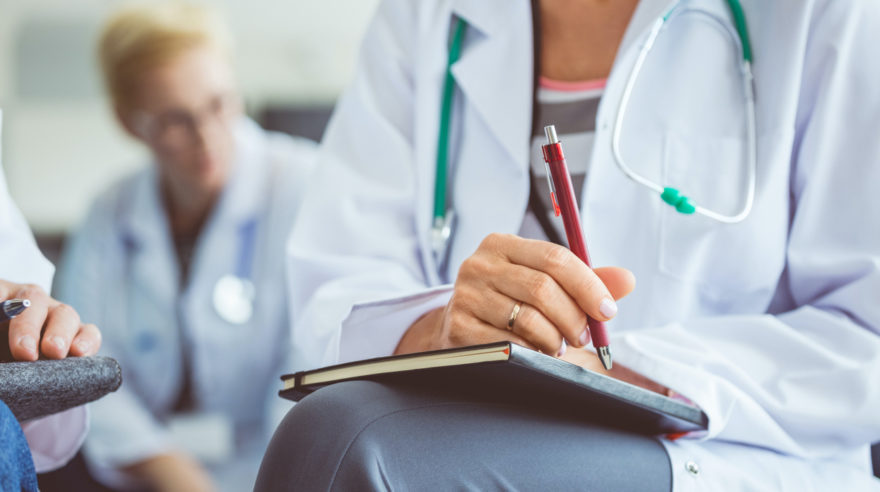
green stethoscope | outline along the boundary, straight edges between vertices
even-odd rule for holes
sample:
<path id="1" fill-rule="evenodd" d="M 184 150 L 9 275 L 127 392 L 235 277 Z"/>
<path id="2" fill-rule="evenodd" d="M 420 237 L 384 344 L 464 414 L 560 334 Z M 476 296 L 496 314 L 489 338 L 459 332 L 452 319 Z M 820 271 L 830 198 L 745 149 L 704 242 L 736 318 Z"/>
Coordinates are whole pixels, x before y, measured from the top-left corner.
<path id="1" fill-rule="evenodd" d="M 734 215 L 723 214 L 698 205 L 675 188 L 661 185 L 635 172 L 626 162 L 620 150 L 620 137 L 631 94 L 648 54 L 663 28 L 680 13 L 686 10 L 679 0 L 661 17 L 655 21 L 631 71 L 622 94 L 612 135 L 612 152 L 617 166 L 628 178 L 658 194 L 662 200 L 683 214 L 700 214 L 722 223 L 733 224 L 743 221 L 751 211 L 755 196 L 757 164 L 755 109 L 752 64 L 752 51 L 745 16 L 739 0 L 726 0 L 732 14 L 733 26 L 709 13 L 700 11 L 721 25 L 741 51 L 741 70 L 746 108 L 747 157 L 749 161 L 746 198 L 740 210 Z M 450 125 L 455 81 L 451 69 L 460 57 L 462 42 L 467 25 L 463 19 L 457 18 L 454 27 L 449 50 L 443 90 L 437 151 L 432 231 L 432 246 L 438 262 L 443 260 L 455 225 L 455 214 L 447 194 L 447 183 Z"/>

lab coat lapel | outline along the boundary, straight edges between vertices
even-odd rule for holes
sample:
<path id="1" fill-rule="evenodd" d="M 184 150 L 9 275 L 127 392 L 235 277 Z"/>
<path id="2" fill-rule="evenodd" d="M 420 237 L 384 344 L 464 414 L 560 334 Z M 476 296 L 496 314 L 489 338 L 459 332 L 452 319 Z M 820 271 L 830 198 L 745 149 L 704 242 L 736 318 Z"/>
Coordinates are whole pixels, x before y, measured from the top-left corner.
<path id="1" fill-rule="evenodd" d="M 506 159 L 524 174 L 528 168 L 529 147 L 532 114 L 531 109 L 533 85 L 533 47 L 531 29 L 521 32 L 516 29 L 505 28 L 505 24 L 530 27 L 530 23 L 524 23 L 522 17 L 524 13 L 530 15 L 530 7 L 526 0 L 512 8 L 510 0 L 496 0 L 475 2 L 471 0 L 457 0 L 453 5 L 453 13 L 467 21 L 470 25 L 460 59 L 452 68 L 453 76 L 467 104 L 471 105 L 482 118 L 492 136 L 499 141 L 507 152 Z"/>
<path id="2" fill-rule="evenodd" d="M 449 11 L 441 14 L 443 26 L 429 25 L 425 29 L 438 28 L 439 32 L 430 34 L 430 42 L 437 45 L 436 58 L 423 65 L 419 76 L 426 90 L 419 96 L 419 106 L 416 110 L 421 139 L 417 149 L 417 158 L 420 165 L 419 194 L 420 198 L 417 221 L 420 237 L 425 274 L 430 284 L 442 283 L 432 250 L 431 229 L 437 143 L 443 82 L 453 21 L 456 17 L 466 20 L 468 24 L 460 59 L 452 68 L 456 91 L 452 118 L 450 146 L 460 150 L 461 134 L 455 130 L 461 127 L 466 112 L 473 113 L 484 126 L 468 126 L 468 137 L 486 139 L 486 146 L 499 147 L 504 152 L 495 159 L 481 163 L 469 162 L 468 165 L 501 166 L 524 176 L 528 168 L 529 137 L 531 129 L 532 63 L 531 9 L 528 1 L 490 0 L 476 2 L 468 0 L 453 0 Z M 450 187 L 456 187 L 454 182 L 457 150 L 450 155 Z M 461 231 L 456 231 L 453 246 L 457 242 Z M 437 109 L 422 112 L 426 108 Z"/>
<path id="3" fill-rule="evenodd" d="M 165 210 L 161 199 L 157 173 L 154 166 L 136 180 L 127 206 L 121 213 L 124 254 L 129 255 L 122 268 L 128 268 L 131 282 L 127 288 L 138 290 L 134 293 L 141 303 L 151 299 L 164 308 L 175 304 L 174 299 L 179 290 L 179 275 L 176 257 Z"/>
<path id="4" fill-rule="evenodd" d="M 597 113 L 596 130 L 589 175 L 583 186 L 580 203 L 584 232 L 590 247 L 592 259 L 596 265 L 617 264 L 633 265 L 636 253 L 630 240 L 634 231 L 642 231 L 646 238 L 653 237 L 659 206 L 655 197 L 630 181 L 616 167 L 611 150 L 611 133 L 624 85 L 640 49 L 642 40 L 647 36 L 652 24 L 676 2 L 668 0 L 642 0 L 635 11 L 622 40 Z M 644 254 L 640 254 L 640 260 L 645 260 Z"/>

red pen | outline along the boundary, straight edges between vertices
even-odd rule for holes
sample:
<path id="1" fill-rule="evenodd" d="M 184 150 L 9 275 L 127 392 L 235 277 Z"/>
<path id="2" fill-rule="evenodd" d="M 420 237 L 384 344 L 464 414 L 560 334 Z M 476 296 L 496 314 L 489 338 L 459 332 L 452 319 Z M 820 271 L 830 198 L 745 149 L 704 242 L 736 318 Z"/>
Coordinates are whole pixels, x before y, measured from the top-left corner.
<path id="1" fill-rule="evenodd" d="M 557 217 L 561 214 L 570 250 L 582 260 L 588 267 L 592 268 L 579 217 L 579 209 L 568 169 L 554 125 L 544 127 L 548 143 L 542 147 L 544 159 L 549 171 L 548 178 L 552 200 Z M 587 318 L 593 344 L 603 366 L 606 370 L 610 370 L 612 366 L 612 358 L 604 322 L 588 317 Z"/>

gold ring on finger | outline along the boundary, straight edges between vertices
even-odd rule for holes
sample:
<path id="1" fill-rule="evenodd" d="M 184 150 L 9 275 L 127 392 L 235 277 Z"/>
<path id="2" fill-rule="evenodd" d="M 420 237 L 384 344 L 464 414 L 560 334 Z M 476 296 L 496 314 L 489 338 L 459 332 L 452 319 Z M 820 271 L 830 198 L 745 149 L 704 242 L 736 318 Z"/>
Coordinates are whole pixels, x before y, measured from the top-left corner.
<path id="1" fill-rule="evenodd" d="M 521 310 L 522 302 L 517 302 L 514 306 L 509 316 L 507 326 L 508 330 L 512 331 L 517 318 Z"/>

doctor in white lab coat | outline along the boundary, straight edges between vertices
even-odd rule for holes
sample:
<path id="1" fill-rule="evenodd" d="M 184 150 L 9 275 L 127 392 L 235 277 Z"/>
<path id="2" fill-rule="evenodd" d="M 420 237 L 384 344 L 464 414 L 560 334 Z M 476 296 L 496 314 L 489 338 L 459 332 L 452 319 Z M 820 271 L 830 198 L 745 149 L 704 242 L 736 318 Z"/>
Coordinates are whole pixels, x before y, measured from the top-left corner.
<path id="1" fill-rule="evenodd" d="M 93 404 L 91 431 L 85 447 L 87 459 L 99 478 L 120 487 L 127 482 L 111 470 L 166 453 L 191 452 L 212 470 L 220 491 L 249 486 L 278 413 L 277 378 L 284 370 L 287 353 L 289 318 L 281 263 L 285 242 L 311 165 L 312 143 L 262 131 L 250 120 L 238 122 L 235 141 L 239 150 L 233 173 L 197 242 L 188 283 L 180 285 L 178 263 L 159 193 L 156 169 L 149 167 L 122 181 L 98 199 L 65 253 L 57 296 L 108 326 L 102 353 L 116 358 L 122 366 L 124 385 L 113 395 Z M 248 263 L 255 294 L 252 317 L 242 323 L 225 320 L 215 300 L 220 279 L 234 273 L 241 263 Z M 183 410 L 196 418 L 179 426 L 172 418 L 187 377 L 192 404 Z M 207 440 L 191 443 L 206 453 L 183 446 L 181 440 Z"/>
<path id="2" fill-rule="evenodd" d="M 861 490 L 878 488 L 870 472 L 869 443 L 880 440 L 880 201 L 875 189 L 880 180 L 880 66 L 875 53 L 880 31 L 880 5 L 873 2 L 814 0 L 791 2 L 743 1 L 752 40 L 757 107 L 757 186 L 753 210 L 746 220 L 733 226 L 678 213 L 619 171 L 612 156 L 611 133 L 623 87 L 650 26 L 673 2 L 641 0 L 626 23 L 596 115 L 589 174 L 579 194 L 582 221 L 594 264 L 627 267 L 639 282 L 609 324 L 614 361 L 646 386 L 676 392 L 700 407 L 709 417 L 708 433 L 661 441 L 670 458 L 674 490 Z M 465 261 L 507 248 L 549 252 L 510 235 L 520 231 L 529 198 L 529 164 L 535 75 L 532 10 L 528 1 L 384 1 L 365 38 L 357 78 L 341 100 L 323 143 L 314 193 L 307 197 L 290 245 L 290 268 L 299 275 L 291 303 L 298 316 L 294 337 L 298 363 L 311 367 L 419 349 L 512 338 L 505 325 L 517 296 L 501 304 L 490 285 L 473 304 L 491 307 L 495 318 L 462 306 L 461 295 L 473 293 L 477 268 L 492 276 L 487 262 Z M 714 209 L 734 212 L 745 197 L 746 139 L 737 41 L 703 14 L 733 22 L 724 0 L 683 0 L 688 9 L 661 34 L 641 73 L 622 133 L 623 156 L 638 173 L 679 189 Z M 451 203 L 458 217 L 447 264 L 440 267 L 432 253 L 431 226 L 440 102 L 453 18 L 469 22 L 459 61 L 451 67 L 457 93 L 451 126 Z M 621 270 L 599 270 L 608 289 L 585 294 L 566 290 L 589 314 L 607 319 L 615 310 L 598 310 L 602 297 L 623 295 L 632 285 Z M 540 341 L 514 331 L 515 338 L 555 351 L 563 336 L 580 352 L 570 329 L 557 325 L 560 333 Z M 543 15 L 567 2 L 538 1 Z M 584 273 L 585 285 L 597 277 Z"/>
<path id="3" fill-rule="evenodd" d="M 276 415 L 284 411 L 275 386 L 288 354 L 289 317 L 283 267 L 284 247 L 312 166 L 315 142 L 266 131 L 242 115 L 229 63 L 212 13 L 201 6 L 171 3 L 137 6 L 122 11 L 107 24 L 101 43 L 102 62 L 119 119 L 128 131 L 150 149 L 154 162 L 116 184 L 98 198 L 65 253 L 58 295 L 107 326 L 104 352 L 121 362 L 124 383 L 117 393 L 93 407 L 92 430 L 84 448 L 87 462 L 99 480 L 122 489 L 140 480 L 159 490 L 243 490 L 251 486 Z M 124 69 L 137 65 L 139 85 L 125 87 Z M 159 61 L 149 58 L 166 49 Z"/>

